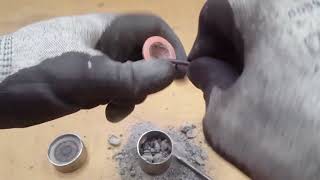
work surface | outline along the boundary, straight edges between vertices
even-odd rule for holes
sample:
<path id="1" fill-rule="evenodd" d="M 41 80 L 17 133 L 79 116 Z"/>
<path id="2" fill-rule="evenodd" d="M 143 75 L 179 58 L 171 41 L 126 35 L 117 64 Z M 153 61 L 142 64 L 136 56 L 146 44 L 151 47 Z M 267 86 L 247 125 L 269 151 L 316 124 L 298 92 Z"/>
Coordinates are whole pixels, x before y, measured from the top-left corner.
<path id="1" fill-rule="evenodd" d="M 25 129 L 0 130 L 0 179 L 7 180 L 44 180 L 66 179 L 75 180 L 120 179 L 116 162 L 111 158 L 115 153 L 121 150 L 121 147 L 108 149 L 107 137 L 111 134 L 119 135 L 123 134 L 123 145 L 129 133 L 129 127 L 138 122 L 149 121 L 161 127 L 172 126 L 179 127 L 185 122 L 190 122 L 201 128 L 201 123 L 204 112 L 204 104 L 201 92 L 194 87 L 189 81 L 176 82 L 162 92 L 150 96 L 143 104 L 139 105 L 131 115 L 120 123 L 114 124 L 107 121 L 104 115 L 104 106 L 98 107 L 94 109 L 80 112 L 48 123 Z M 0 34 L 11 32 L 27 24 L 52 17 L 97 12 L 152 12 L 161 16 L 171 25 L 181 39 L 187 51 L 189 51 L 197 32 L 198 16 L 204 0 L 163 0 L 159 1 L 149 0 L 60 0 L 51 1 L 35 0 L 0 0 Z M 87 163 L 79 170 L 70 174 L 59 173 L 48 163 L 46 154 L 49 143 L 57 136 L 67 132 L 80 134 L 87 148 L 89 157 Z M 208 151 L 209 157 L 207 164 L 208 174 L 216 179 L 227 180 L 239 180 L 247 178 L 220 157 L 206 145 L 200 145 Z M 197 141 L 205 141 L 200 130 Z"/>

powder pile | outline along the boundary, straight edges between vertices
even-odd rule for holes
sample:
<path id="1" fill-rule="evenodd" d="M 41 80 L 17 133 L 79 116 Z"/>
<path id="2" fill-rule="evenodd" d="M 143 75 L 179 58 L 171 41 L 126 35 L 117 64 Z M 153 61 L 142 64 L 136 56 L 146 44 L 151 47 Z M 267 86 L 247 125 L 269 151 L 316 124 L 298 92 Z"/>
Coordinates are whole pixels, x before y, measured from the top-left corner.
<path id="1" fill-rule="evenodd" d="M 142 171 L 139 165 L 138 159 L 138 155 L 136 149 L 136 145 L 139 138 L 142 134 L 148 131 L 153 130 L 161 130 L 165 132 L 170 136 L 173 141 L 174 146 L 173 150 L 173 154 L 178 154 L 192 164 L 197 168 L 203 172 L 204 172 L 205 162 L 207 159 L 207 153 L 202 150 L 199 146 L 195 145 L 194 141 L 183 132 L 181 130 L 177 130 L 171 127 L 164 129 L 160 129 L 148 122 L 136 124 L 131 130 L 131 134 L 127 142 L 119 153 L 115 154 L 113 158 L 118 162 L 118 169 L 122 179 L 125 180 L 170 180 L 174 179 L 181 180 L 201 180 L 201 177 L 200 177 L 187 167 L 186 167 L 174 158 L 169 168 L 166 172 L 162 174 L 157 176 L 153 176 L 149 175 Z M 191 130 L 197 129 L 193 124 Z M 161 151 L 161 144 L 160 146 L 160 153 Z"/>

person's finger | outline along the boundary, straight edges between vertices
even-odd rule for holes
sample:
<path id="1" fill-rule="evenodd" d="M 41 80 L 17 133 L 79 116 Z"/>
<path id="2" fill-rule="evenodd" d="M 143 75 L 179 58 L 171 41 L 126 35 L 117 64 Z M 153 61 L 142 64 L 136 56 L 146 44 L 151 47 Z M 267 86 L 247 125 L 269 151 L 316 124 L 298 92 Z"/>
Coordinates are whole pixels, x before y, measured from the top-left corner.
<path id="1" fill-rule="evenodd" d="M 229 88 L 236 80 L 239 76 L 239 74 L 233 67 L 226 63 L 220 60 L 215 59 L 208 57 L 203 57 L 195 60 L 191 62 L 190 67 L 189 65 L 188 76 L 189 78 L 195 86 L 203 91 L 206 101 L 209 100 L 206 98 L 210 97 L 210 94 L 213 87 L 217 87 L 223 90 Z"/>
<path id="2" fill-rule="evenodd" d="M 111 103 L 108 104 L 105 110 L 105 115 L 107 120 L 114 123 L 118 122 L 122 120 L 128 116 L 134 109 L 135 108 L 135 104 L 116 104 L 111 102 Z"/>
<path id="3" fill-rule="evenodd" d="M 228 1 L 222 0 L 217 0 L 215 1 L 207 1 L 202 10 L 199 19 L 199 24 L 197 37 L 189 54 L 188 59 L 190 61 L 196 60 L 197 58 L 204 57 L 212 57 L 229 63 L 236 67 L 241 71 L 243 64 L 243 42 L 240 34 L 237 30 L 232 9 Z"/>
<path id="4" fill-rule="evenodd" d="M 118 122 L 122 120 L 128 116 L 134 109 L 135 107 L 135 105 L 142 103 L 146 98 L 146 96 L 142 97 L 140 97 L 132 99 L 119 99 L 113 100 L 109 103 L 108 104 L 106 108 L 105 113 L 107 120 L 111 122 Z"/>
<path id="5" fill-rule="evenodd" d="M 174 66 L 169 62 L 165 60 L 154 60 L 122 63 L 111 60 L 105 56 L 92 56 L 83 53 L 69 52 L 53 58 L 47 59 L 35 66 L 21 70 L 5 79 L 1 84 L 0 90 L 2 94 L 9 94 L 3 97 L 11 97 L 10 94 L 16 95 L 18 91 L 22 98 L 10 99 L 10 104 L 4 99 L 0 104 L 0 112 L 7 111 L 1 114 L 8 114 L 13 117 L 5 118 L 19 119 L 23 114 L 25 119 L 32 119 L 34 124 L 41 121 L 48 121 L 77 110 L 91 108 L 114 101 L 125 100 L 132 100 L 128 102 L 136 104 L 139 103 L 148 95 L 160 91 L 169 85 L 174 80 Z M 20 114 L 9 113 L 11 108 L 15 106 L 19 106 L 22 113 Z M 32 108 L 29 107 L 30 102 L 34 102 Z M 41 117 L 35 117 L 34 114 L 41 114 Z M 46 103 L 49 107 L 43 105 L 44 99 Z M 43 85 L 46 88 L 44 93 L 42 89 Z M 42 97 L 43 101 L 39 101 L 39 97 Z"/>
<path id="6" fill-rule="evenodd" d="M 144 43 L 149 37 L 154 36 L 160 36 L 164 38 L 170 42 L 176 51 L 177 58 L 182 60 L 186 59 L 186 54 L 182 44 L 177 36 L 173 31 L 168 24 L 164 22 L 161 18 L 154 15 L 142 14 L 127 14 L 116 17 L 111 23 L 110 26 L 103 34 L 98 44 L 98 48 L 112 59 L 122 62 L 129 60 L 135 61 L 143 59 L 142 54 L 142 48 Z"/>
<path id="7" fill-rule="evenodd" d="M 175 72 L 174 66 L 170 62 L 166 60 L 160 60 L 140 61 L 132 62 L 128 61 L 124 63 L 108 60 L 104 57 L 96 57 L 92 59 L 93 64 L 98 63 L 92 66 L 92 71 L 97 73 L 97 77 L 104 79 L 105 83 L 105 93 L 112 97 L 111 101 L 119 99 L 134 99 L 147 96 L 147 95 L 158 92 L 166 87 L 173 81 Z"/>
<path id="8" fill-rule="evenodd" d="M 125 107 L 128 103 L 129 105 L 133 104 L 136 105 L 141 103 L 148 97 L 144 96 L 142 97 L 131 98 L 127 99 L 129 98 L 125 99 L 121 98 L 117 99 L 113 99 L 111 103 L 121 105 L 125 105 Z"/>
<path id="9" fill-rule="evenodd" d="M 125 14 L 117 17 L 112 21 L 110 25 L 103 34 L 97 45 L 97 49 L 100 50 L 112 59 L 121 62 L 142 60 L 143 58 L 142 50 L 145 42 L 149 37 L 156 36 L 160 36 L 169 41 L 175 50 L 176 55 L 178 60 L 186 60 L 187 58 L 184 48 L 181 42 L 177 36 L 167 23 L 159 17 L 154 15 L 142 14 Z M 176 71 L 176 75 L 184 76 L 186 70 L 180 66 Z"/>

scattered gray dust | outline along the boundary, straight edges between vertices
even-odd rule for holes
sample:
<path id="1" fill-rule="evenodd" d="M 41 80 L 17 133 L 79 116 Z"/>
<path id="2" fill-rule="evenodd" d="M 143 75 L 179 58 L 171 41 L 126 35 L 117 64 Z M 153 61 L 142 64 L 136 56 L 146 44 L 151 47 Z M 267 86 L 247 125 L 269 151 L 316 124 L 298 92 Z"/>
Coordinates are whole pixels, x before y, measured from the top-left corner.
<path id="1" fill-rule="evenodd" d="M 206 170 L 204 169 L 207 158 L 207 153 L 202 150 L 199 146 L 195 145 L 193 140 L 188 138 L 185 133 L 182 132 L 171 127 L 164 129 L 160 129 L 148 122 L 140 123 L 133 126 L 127 143 L 120 152 L 114 155 L 113 157 L 118 163 L 118 170 L 122 180 L 201 180 L 201 177 L 200 177 L 187 167 L 186 167 L 174 158 L 169 168 L 166 172 L 162 174 L 157 176 L 153 176 L 149 175 L 142 171 L 139 165 L 138 160 L 138 155 L 136 149 L 136 145 L 139 138 L 142 134 L 148 131 L 153 130 L 161 130 L 169 134 L 173 141 L 173 153 L 178 154 L 192 164 L 197 168 L 203 172 Z M 196 129 L 194 125 L 192 125 L 192 129 Z"/>

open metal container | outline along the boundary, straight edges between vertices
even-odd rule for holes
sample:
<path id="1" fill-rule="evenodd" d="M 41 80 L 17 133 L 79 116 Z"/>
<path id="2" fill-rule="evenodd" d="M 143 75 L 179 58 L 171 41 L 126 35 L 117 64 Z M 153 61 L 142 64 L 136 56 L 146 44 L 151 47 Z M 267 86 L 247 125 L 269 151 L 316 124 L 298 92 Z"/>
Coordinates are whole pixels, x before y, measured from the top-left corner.
<path id="1" fill-rule="evenodd" d="M 157 130 L 153 130 L 145 133 L 139 138 L 137 145 L 137 151 L 139 158 L 139 163 L 142 170 L 148 174 L 153 175 L 158 175 L 163 173 L 169 168 L 172 161 L 173 144 L 171 139 L 169 136 L 169 135 L 162 131 Z M 146 160 L 142 155 L 142 145 L 148 140 L 153 138 L 156 138 L 167 139 L 168 141 L 169 146 L 171 147 L 171 151 L 169 155 L 161 162 L 157 163 L 151 163 Z"/>

